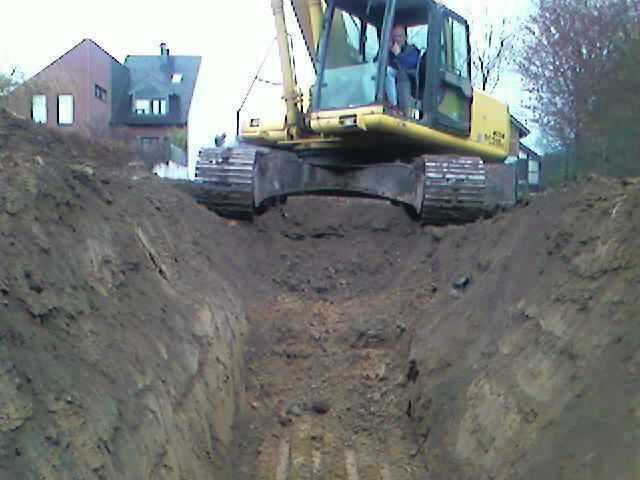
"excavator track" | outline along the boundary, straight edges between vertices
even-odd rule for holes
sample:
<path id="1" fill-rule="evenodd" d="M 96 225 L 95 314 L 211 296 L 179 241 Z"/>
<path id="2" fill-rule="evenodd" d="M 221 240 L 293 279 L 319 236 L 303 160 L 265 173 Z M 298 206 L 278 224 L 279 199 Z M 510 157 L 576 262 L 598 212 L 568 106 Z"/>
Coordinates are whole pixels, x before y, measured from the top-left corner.
<path id="1" fill-rule="evenodd" d="M 258 147 L 240 146 L 231 148 L 213 148 L 201 150 L 198 162 L 196 166 L 196 181 L 206 187 L 198 190 L 195 197 L 199 203 L 225 217 L 249 220 L 254 216 L 254 172 L 257 153 L 264 149 Z"/>
<path id="2" fill-rule="evenodd" d="M 421 217 L 423 223 L 439 225 L 451 223 L 469 223 L 481 218 L 485 213 L 484 203 L 485 199 L 486 174 L 484 164 L 480 158 L 474 157 L 440 156 L 427 155 L 423 157 L 425 173 L 423 199 Z"/>
<path id="3" fill-rule="evenodd" d="M 421 158 L 424 163 L 424 186 L 420 219 L 422 223 L 436 225 L 473 222 L 484 215 L 484 196 L 486 177 L 484 164 L 480 158 L 472 157 L 444 156 L 426 155 Z M 200 187 L 191 191 L 200 204 L 224 217 L 246 220 L 251 220 L 256 212 L 254 193 L 255 189 L 256 159 L 258 155 L 270 151 L 266 148 L 243 145 L 231 148 L 211 148 L 202 150 L 196 167 L 196 183 Z"/>

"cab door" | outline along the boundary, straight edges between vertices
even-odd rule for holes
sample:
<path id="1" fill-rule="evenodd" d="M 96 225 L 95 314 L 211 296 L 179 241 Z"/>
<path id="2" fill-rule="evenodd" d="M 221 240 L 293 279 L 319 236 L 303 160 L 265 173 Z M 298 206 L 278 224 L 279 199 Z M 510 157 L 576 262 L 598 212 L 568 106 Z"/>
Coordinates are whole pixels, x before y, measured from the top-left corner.
<path id="1" fill-rule="evenodd" d="M 473 99 L 473 90 L 471 82 L 471 56 L 468 25 L 465 19 L 445 7 L 439 6 L 435 21 L 435 26 L 430 33 L 430 42 L 429 61 L 427 65 L 429 82 L 432 88 L 428 89 L 429 118 L 428 123 L 434 128 L 458 136 L 466 137 L 470 136 L 471 120 L 471 107 Z"/>

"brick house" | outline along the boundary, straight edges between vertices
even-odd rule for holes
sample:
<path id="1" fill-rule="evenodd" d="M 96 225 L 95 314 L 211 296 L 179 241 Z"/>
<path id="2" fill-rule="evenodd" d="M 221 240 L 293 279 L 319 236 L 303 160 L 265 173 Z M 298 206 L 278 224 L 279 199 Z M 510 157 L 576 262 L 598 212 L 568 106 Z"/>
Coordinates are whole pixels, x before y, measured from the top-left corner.
<path id="1" fill-rule="evenodd" d="M 189 112 L 201 60 L 199 56 L 172 56 L 165 44 L 160 45 L 160 55 L 129 55 L 122 64 L 90 39 L 85 39 L 28 80 L 5 99 L 6 107 L 19 115 L 32 118 L 35 122 L 56 129 L 78 132 L 92 138 L 108 138 L 136 142 L 145 154 L 154 156 L 161 165 L 155 171 L 160 174 L 170 172 L 173 176 L 186 177 L 188 144 Z"/>

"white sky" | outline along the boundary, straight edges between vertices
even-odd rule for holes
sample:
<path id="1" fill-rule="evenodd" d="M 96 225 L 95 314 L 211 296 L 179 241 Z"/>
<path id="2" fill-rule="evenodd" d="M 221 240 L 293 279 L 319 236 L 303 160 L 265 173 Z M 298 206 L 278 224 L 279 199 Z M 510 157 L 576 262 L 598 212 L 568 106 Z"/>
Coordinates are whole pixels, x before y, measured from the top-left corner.
<path id="1" fill-rule="evenodd" d="M 121 62 L 127 54 L 140 55 L 158 55 L 160 42 L 166 42 L 171 53 L 177 55 L 199 55 L 203 57 L 197 88 L 198 96 L 191 105 L 191 146 L 211 145 L 214 135 L 225 131 L 230 138 L 235 132 L 235 112 L 276 34 L 269 0 L 216 0 L 208 2 L 185 0 L 180 2 L 160 0 L 114 0 L 104 3 L 89 3 L 77 0 L 14 0 L 2 9 L 4 20 L 0 33 L 0 70 L 7 71 L 16 66 L 29 78 L 85 38 L 90 38 Z M 450 0 L 446 4 L 463 15 L 481 12 L 485 5 L 500 15 L 524 15 L 530 0 L 485 0 L 481 2 L 470 0 Z M 243 111 L 254 113 L 258 110 L 282 111 L 281 87 L 258 82 Z M 518 114 L 521 93 L 515 77 L 495 93 L 508 101 L 512 110 Z M 281 82 L 277 46 L 275 44 L 260 78 L 276 82 Z M 296 65 L 304 67 L 299 74 L 301 83 L 312 82 L 304 48 L 297 48 Z M 299 35 L 292 27 L 295 42 Z"/>

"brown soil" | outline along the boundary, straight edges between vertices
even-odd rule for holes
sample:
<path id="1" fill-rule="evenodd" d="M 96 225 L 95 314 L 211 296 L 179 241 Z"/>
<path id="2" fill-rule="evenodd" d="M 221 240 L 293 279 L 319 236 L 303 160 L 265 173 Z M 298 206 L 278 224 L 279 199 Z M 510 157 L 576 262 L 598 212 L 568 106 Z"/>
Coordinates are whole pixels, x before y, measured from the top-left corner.
<path id="1" fill-rule="evenodd" d="M 299 479 L 640 479 L 640 234 L 639 183 L 595 178 L 538 196 L 525 206 L 467 226 L 419 227 L 398 208 L 379 202 L 327 199 L 294 199 L 248 224 L 225 220 L 195 204 L 190 197 L 128 162 L 128 152 L 40 129 L 1 113 L 0 124 L 0 478 Z"/>

